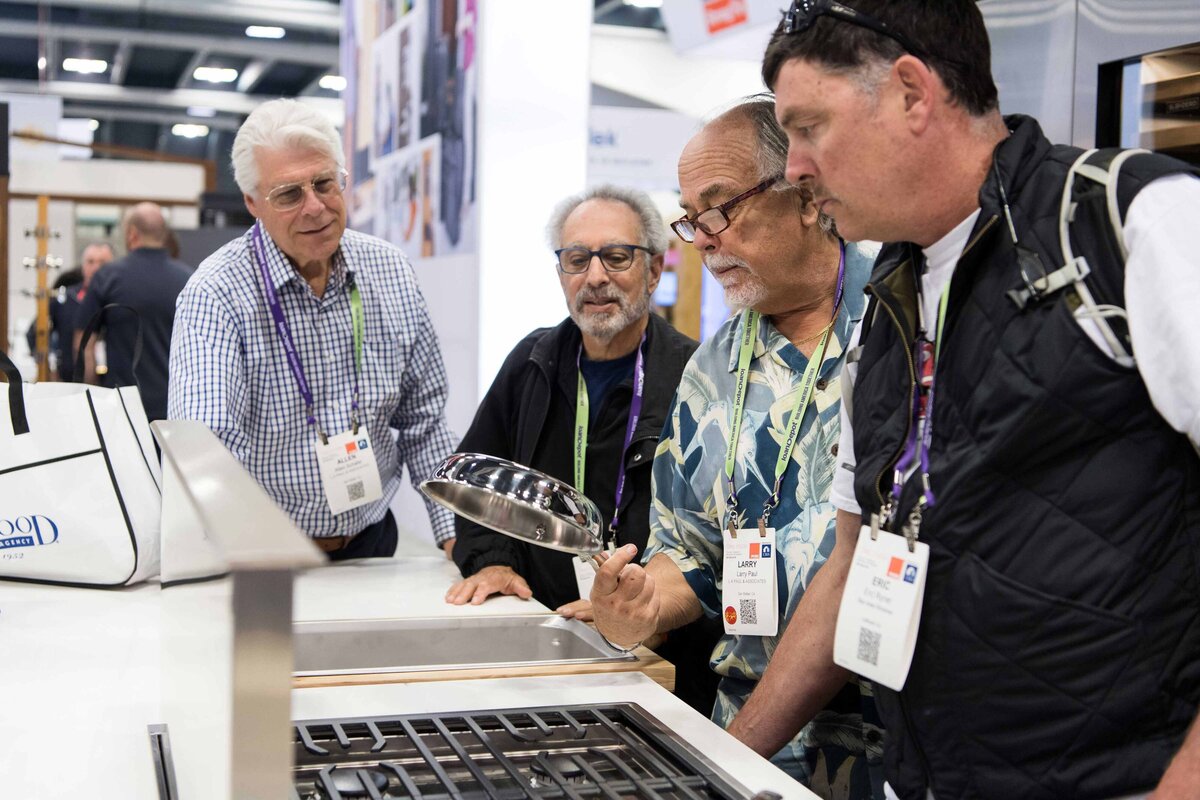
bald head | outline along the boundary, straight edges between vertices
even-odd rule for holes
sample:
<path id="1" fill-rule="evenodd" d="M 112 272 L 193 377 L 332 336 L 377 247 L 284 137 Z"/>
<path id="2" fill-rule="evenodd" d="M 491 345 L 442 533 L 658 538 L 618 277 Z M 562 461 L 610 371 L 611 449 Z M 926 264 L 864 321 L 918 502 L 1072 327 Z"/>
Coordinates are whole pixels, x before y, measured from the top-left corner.
<path id="1" fill-rule="evenodd" d="M 726 162 L 733 161 L 744 170 L 743 182 L 749 187 L 751 177 L 761 181 L 776 178 L 782 179 L 771 190 L 796 193 L 803 207 L 812 201 L 812 192 L 809 186 L 789 186 L 782 181 L 787 167 L 788 146 L 787 135 L 777 122 L 775 101 L 770 94 L 761 94 L 741 99 L 735 105 L 710 119 L 685 148 L 685 157 L 689 151 L 707 150 L 715 144 L 720 160 Z M 818 219 L 821 230 L 831 235 L 836 235 L 833 219 L 820 212 Z M 721 185 L 712 187 L 718 195 L 721 189 L 732 188 Z"/>
<path id="2" fill-rule="evenodd" d="M 712 119 L 704 128 L 709 134 L 742 138 L 752 150 L 760 180 L 782 176 L 786 167 L 787 149 L 787 137 L 775 119 L 775 102 L 768 96 L 755 96 L 743 100 Z"/>
<path id="3" fill-rule="evenodd" d="M 160 206 L 150 202 L 143 202 L 134 206 L 127 211 L 122 221 L 128 250 L 132 250 L 141 247 L 163 247 L 168 237 L 168 227 Z"/>

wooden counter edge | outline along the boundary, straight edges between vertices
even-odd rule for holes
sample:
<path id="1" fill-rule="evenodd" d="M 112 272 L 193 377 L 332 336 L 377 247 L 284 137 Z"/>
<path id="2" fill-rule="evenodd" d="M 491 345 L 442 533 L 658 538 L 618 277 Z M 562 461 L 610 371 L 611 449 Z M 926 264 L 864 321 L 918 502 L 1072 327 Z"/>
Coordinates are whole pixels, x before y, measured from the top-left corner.
<path id="1" fill-rule="evenodd" d="M 292 684 L 294 689 L 396 683 L 416 683 L 438 681 L 590 674 L 640 671 L 664 688 L 673 692 L 675 681 L 675 666 L 643 646 L 633 651 L 638 660 L 579 664 L 516 666 L 494 666 L 466 669 L 304 676 L 295 676 Z"/>

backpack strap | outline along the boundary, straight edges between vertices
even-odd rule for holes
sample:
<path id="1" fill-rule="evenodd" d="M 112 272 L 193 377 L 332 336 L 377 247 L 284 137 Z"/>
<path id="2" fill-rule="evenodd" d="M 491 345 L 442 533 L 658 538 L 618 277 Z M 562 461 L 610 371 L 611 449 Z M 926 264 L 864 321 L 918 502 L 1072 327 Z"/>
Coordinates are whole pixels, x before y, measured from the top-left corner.
<path id="1" fill-rule="evenodd" d="M 1060 210 L 1060 242 L 1065 262 L 1086 265 L 1086 259 L 1074 255 L 1071 244 L 1070 229 L 1075 220 L 1079 202 L 1088 190 L 1088 185 L 1103 187 L 1111 238 L 1116 245 L 1119 263 L 1114 265 L 1123 271 L 1128 254 L 1123 235 L 1123 220 L 1120 210 L 1117 191 L 1121 167 L 1129 158 L 1149 151 L 1138 149 L 1107 149 L 1102 151 L 1092 150 L 1086 152 L 1075 162 L 1065 181 L 1063 201 Z M 1127 313 L 1123 307 L 1111 304 L 1098 303 L 1085 281 L 1081 280 L 1074 283 L 1074 290 L 1083 308 L 1076 313 L 1079 318 L 1092 320 L 1112 352 L 1115 360 L 1123 366 L 1132 367 L 1136 364 L 1129 334 Z"/>
<path id="2" fill-rule="evenodd" d="M 1119 364 L 1129 367 L 1135 366 L 1128 330 L 1127 313 L 1118 305 L 1098 303 L 1085 280 L 1092 273 L 1085 257 L 1075 255 L 1072 244 L 1071 229 L 1080 203 L 1091 188 L 1098 186 L 1103 188 L 1111 237 L 1118 248 L 1118 268 L 1123 270 L 1128 253 L 1125 243 L 1117 190 L 1120 170 L 1125 161 L 1135 155 L 1150 152 L 1145 150 L 1091 149 L 1082 153 L 1071 166 L 1064 181 L 1059 217 L 1059 241 L 1064 265 L 1057 270 L 1033 279 L 1021 270 L 1025 288 L 1009 290 L 1008 296 L 1021 310 L 1061 290 L 1070 288 L 1078 299 L 1081 310 L 1076 312 L 1078 319 L 1092 320 Z"/>

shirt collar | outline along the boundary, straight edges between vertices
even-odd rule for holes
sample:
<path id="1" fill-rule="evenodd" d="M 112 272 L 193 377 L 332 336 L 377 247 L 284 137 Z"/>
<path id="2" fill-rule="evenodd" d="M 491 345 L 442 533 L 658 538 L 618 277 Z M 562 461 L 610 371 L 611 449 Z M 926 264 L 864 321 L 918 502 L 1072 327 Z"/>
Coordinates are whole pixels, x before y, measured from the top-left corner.
<path id="1" fill-rule="evenodd" d="M 267 256 L 267 268 L 274 288 L 278 291 L 285 285 L 294 281 L 304 285 L 303 280 L 293 265 L 266 230 L 262 228 L 263 241 Z M 334 255 L 332 269 L 326 288 L 326 295 L 332 290 L 340 290 L 347 282 L 348 276 L 353 274 L 348 255 L 348 243 L 344 235 L 342 241 Z M 254 248 L 251 241 L 249 247 Z M 246 235 L 252 236 L 252 231 Z"/>
<path id="2" fill-rule="evenodd" d="M 793 344 L 779 332 L 766 316 L 760 316 L 752 360 L 756 360 L 768 353 L 777 364 L 787 369 L 802 370 L 807 360 Z M 823 359 L 839 358 L 857 320 L 844 300 L 832 329 L 832 334 Z M 732 330 L 728 371 L 733 373 L 737 370 L 740 352 L 741 332 L 747 310 L 742 310 Z"/>

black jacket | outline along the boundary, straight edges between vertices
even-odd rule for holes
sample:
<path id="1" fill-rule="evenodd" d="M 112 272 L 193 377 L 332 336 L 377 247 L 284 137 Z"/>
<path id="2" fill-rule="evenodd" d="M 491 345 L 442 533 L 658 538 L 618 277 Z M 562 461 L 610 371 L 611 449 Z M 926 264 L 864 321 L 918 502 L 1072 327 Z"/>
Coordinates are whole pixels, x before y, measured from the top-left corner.
<path id="1" fill-rule="evenodd" d="M 556 327 L 534 330 L 513 349 L 495 378 L 458 450 L 502 457 L 539 470 L 567 482 L 573 482 L 572 446 L 577 385 L 577 357 L 582 340 L 577 326 L 568 318 Z M 647 330 L 643 409 L 626 458 L 627 475 L 616 545 L 635 543 L 643 551 L 648 537 L 652 461 L 684 367 L 698 345 L 652 313 Z M 552 609 L 579 598 L 570 555 L 523 543 L 456 516 L 457 541 L 452 555 L 465 577 L 491 565 L 508 565 L 525 578 L 537 600 Z M 606 527 L 614 511 L 616 478 L 632 392 L 632 375 L 607 393 L 595 423 L 589 426 L 584 493 L 596 503 Z M 707 664 L 722 627 L 704 619 L 673 633 L 659 653 L 677 664 L 676 693 L 703 713 L 710 714 L 718 680 Z"/>
<path id="2" fill-rule="evenodd" d="M 1073 290 L 1062 290 L 1022 309 L 1007 294 L 1023 285 L 992 170 L 980 192 L 981 216 L 953 275 L 936 383 L 929 475 L 937 503 L 925 512 L 919 535 L 931 548 L 917 647 L 902 693 L 876 686 L 876 702 L 887 728 L 887 778 L 903 800 L 958 799 L 1100 800 L 1152 789 L 1196 714 L 1200 687 L 1200 464 L 1187 440 L 1156 413 L 1137 369 L 1120 367 L 1094 345 L 1072 314 Z M 855 486 L 864 516 L 879 509 L 908 429 L 917 277 L 910 245 L 889 245 L 881 254 L 867 291 L 875 298 L 864 321 L 863 348 L 854 395 Z M 1080 151 L 1048 143 L 1033 119 L 1012 117 L 1012 135 L 997 147 L 997 161 L 1021 244 L 1035 251 L 1050 272 L 1061 266 L 1057 215 L 1066 173 Z M 1075 209 L 1074 248 L 1093 268 L 1087 283 L 1099 301 L 1123 305 L 1123 275 L 1101 196 Z M 1122 213 L 1145 182 L 1189 167 L 1161 156 L 1137 156 L 1125 164 L 1118 187 Z M 895 517 L 903 521 L 917 498 L 919 479 L 906 486 Z"/>
<path id="3" fill-rule="evenodd" d="M 576 359 L 581 342 L 579 330 L 569 318 L 556 327 L 536 330 L 523 339 L 510 353 L 481 404 L 458 452 L 479 452 L 512 460 L 571 483 L 574 477 L 571 453 L 577 385 Z M 631 542 L 644 549 L 648 534 L 651 466 L 655 450 L 684 367 L 697 345 L 656 315 L 651 315 L 647 335 L 645 361 L 646 380 L 642 414 L 626 457 L 627 476 L 617 546 Z M 526 544 L 457 517 L 454 559 L 466 577 L 489 565 L 509 565 L 528 581 L 536 599 L 552 609 L 579 598 L 570 555 Z M 585 494 L 596 503 L 606 526 L 613 516 L 617 472 L 632 393 L 632 375 L 608 392 L 596 422 L 589 426 Z"/>

